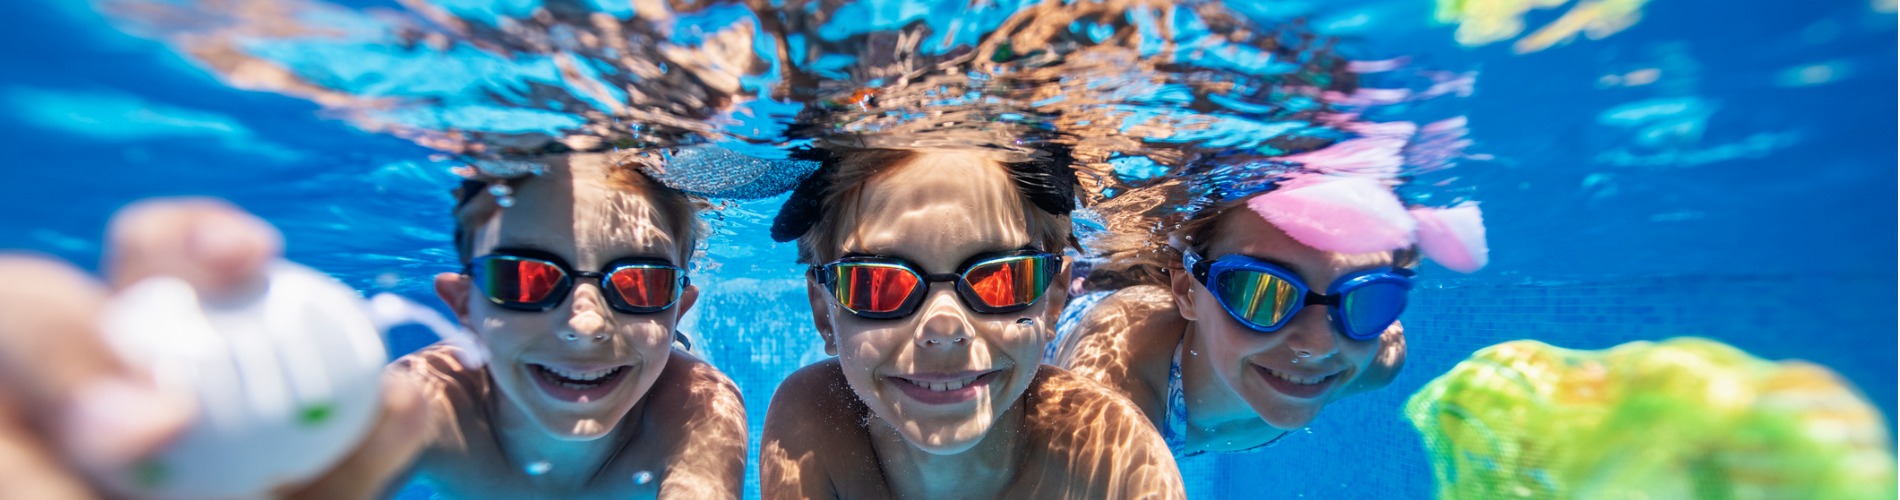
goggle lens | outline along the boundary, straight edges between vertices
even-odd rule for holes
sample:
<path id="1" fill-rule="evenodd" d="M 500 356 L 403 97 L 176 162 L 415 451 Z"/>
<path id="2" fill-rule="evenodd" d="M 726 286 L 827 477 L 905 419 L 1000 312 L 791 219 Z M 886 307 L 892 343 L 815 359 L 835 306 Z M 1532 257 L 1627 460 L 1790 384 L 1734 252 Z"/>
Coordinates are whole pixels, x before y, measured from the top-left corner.
<path id="1" fill-rule="evenodd" d="M 672 304 L 680 287 L 675 285 L 679 280 L 678 271 L 674 268 L 651 266 L 629 266 L 616 269 L 609 276 L 609 281 L 621 300 L 630 307 L 643 310 L 650 309 L 655 310 L 662 309 Z"/>
<path id="2" fill-rule="evenodd" d="M 470 273 L 475 283 L 485 294 L 499 302 L 523 304 L 536 304 L 547 300 L 567 279 L 567 275 L 558 265 L 542 260 L 508 256 L 496 256 L 475 261 Z"/>
<path id="3" fill-rule="evenodd" d="M 912 272 L 902 267 L 876 263 L 841 263 L 829 267 L 831 291 L 841 305 L 847 309 L 860 313 L 886 314 L 895 312 L 903 306 L 912 293 L 921 283 L 920 278 Z"/>
<path id="4" fill-rule="evenodd" d="M 1262 327 L 1278 327 L 1293 313 L 1297 301 L 1301 298 L 1299 289 L 1290 282 L 1277 276 L 1262 272 L 1246 270 L 1237 270 L 1221 273 L 1217 277 L 1214 290 L 1228 307 L 1250 322 Z"/>
<path id="5" fill-rule="evenodd" d="M 1352 290 L 1344 295 L 1340 307 L 1345 318 L 1345 328 L 1347 335 L 1353 338 L 1363 340 L 1377 337 L 1398 318 L 1407 304 L 1408 290 L 1403 286 L 1393 283 L 1372 283 Z"/>
<path id="6" fill-rule="evenodd" d="M 972 267 L 965 273 L 964 278 L 976 298 L 989 308 L 1000 309 L 1023 307 L 1034 303 L 1047 288 L 1054 274 L 1049 268 L 1051 259 L 1034 256 L 1016 256 L 982 263 Z"/>

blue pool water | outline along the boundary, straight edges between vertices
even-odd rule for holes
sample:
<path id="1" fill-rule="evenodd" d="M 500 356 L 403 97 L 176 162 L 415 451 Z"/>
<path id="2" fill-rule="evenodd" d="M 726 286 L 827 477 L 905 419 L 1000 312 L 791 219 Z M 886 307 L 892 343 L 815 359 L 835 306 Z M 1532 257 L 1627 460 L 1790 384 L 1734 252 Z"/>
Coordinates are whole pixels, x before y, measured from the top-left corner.
<path id="1" fill-rule="evenodd" d="M 1384 0 L 1373 2 L 1273 2 L 1255 7 L 1270 16 L 1303 17 L 1360 60 L 1409 56 L 1413 64 L 1478 75 L 1472 95 L 1422 105 L 1412 113 L 1467 116 L 1475 153 L 1490 155 L 1432 175 L 1483 203 L 1493 261 L 1482 272 L 1462 276 L 1430 266 L 1406 316 L 1410 361 L 1390 388 L 1331 406 L 1308 431 L 1263 454 L 1195 457 L 1182 463 L 1193 496 L 1217 498 L 1414 498 L 1430 496 L 1432 476 L 1419 440 L 1397 410 L 1409 394 L 1480 347 L 1522 337 L 1578 349 L 1686 335 L 1713 337 L 1770 359 L 1800 358 L 1827 365 L 1858 385 L 1885 415 L 1892 436 L 1896 411 L 1895 259 L 1895 16 L 1892 1 L 1805 2 L 1668 0 L 1644 4 L 1640 21 L 1618 33 L 1517 55 L 1508 43 L 1460 47 L 1451 26 L 1433 22 L 1431 2 Z M 429 276 L 454 269 L 447 212 L 456 178 L 424 148 L 331 119 L 306 100 L 230 88 L 157 41 L 126 34 L 78 2 L 19 2 L 0 23 L 0 140 L 7 157 L 0 211 L 0 248 L 26 248 L 86 264 L 98 262 L 102 228 L 110 213 L 129 201 L 149 196 L 206 195 L 230 199 L 282 228 L 290 259 L 327 271 L 365 291 L 393 291 L 430 304 Z M 755 441 L 772 390 L 787 372 L 822 357 L 789 244 L 775 244 L 765 235 L 779 198 L 738 203 L 724 211 L 708 265 L 696 279 L 705 293 L 684 328 L 744 391 Z M 424 332 L 402 330 L 393 347 L 403 353 L 432 341 Z M 1563 9 L 1528 13 L 1528 26 L 1548 25 Z M 347 7 L 388 7 L 388 2 L 352 0 Z"/>

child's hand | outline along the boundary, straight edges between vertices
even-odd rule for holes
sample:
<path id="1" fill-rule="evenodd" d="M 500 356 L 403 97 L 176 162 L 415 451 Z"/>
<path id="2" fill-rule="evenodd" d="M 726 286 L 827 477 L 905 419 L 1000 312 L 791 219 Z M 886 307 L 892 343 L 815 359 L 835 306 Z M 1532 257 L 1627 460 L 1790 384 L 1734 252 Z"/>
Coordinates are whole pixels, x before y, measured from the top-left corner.
<path id="1" fill-rule="evenodd" d="M 262 281 L 264 266 L 281 255 L 281 235 L 263 221 L 221 201 L 205 199 L 174 199 L 142 202 L 122 210 L 110 223 L 104 269 L 110 289 L 65 263 L 31 255 L 0 255 L 0 482 L 8 496 L 39 498 L 93 497 L 90 477 L 122 469 L 162 447 L 193 419 L 194 403 L 158 392 L 146 375 L 131 369 L 110 350 L 97 332 L 101 313 L 112 291 L 158 274 L 179 277 L 211 296 Z M 391 433 L 391 426 L 421 427 L 423 408 L 416 390 L 392 379 L 386 382 L 385 414 L 371 440 L 338 470 L 364 467 L 370 461 L 394 474 L 420 448 L 422 432 Z M 389 476 L 356 471 L 358 478 Z"/>

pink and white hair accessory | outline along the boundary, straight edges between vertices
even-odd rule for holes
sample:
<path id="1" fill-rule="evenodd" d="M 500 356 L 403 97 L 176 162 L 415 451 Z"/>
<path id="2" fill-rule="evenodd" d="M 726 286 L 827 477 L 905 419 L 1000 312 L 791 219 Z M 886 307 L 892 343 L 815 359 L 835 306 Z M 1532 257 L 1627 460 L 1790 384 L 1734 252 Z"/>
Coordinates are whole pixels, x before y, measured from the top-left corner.
<path id="1" fill-rule="evenodd" d="M 1249 200 L 1247 207 L 1301 243 L 1322 250 L 1345 253 L 1391 252 L 1417 243 L 1425 256 L 1452 270 L 1466 273 L 1475 272 L 1488 263 L 1488 250 L 1481 214 L 1476 203 L 1470 202 L 1451 207 L 1419 207 L 1408 210 L 1384 181 L 1371 177 L 1307 174 L 1280 183 L 1279 188 Z"/>
<path id="2" fill-rule="evenodd" d="M 1346 253 L 1361 253 L 1397 250 L 1412 244 L 1417 223 L 1398 198 L 1382 181 L 1363 176 L 1337 176 L 1315 174 L 1301 176 L 1282 182 L 1279 188 L 1247 201 L 1248 207 L 1301 243 L 1318 249 Z"/>
<path id="3" fill-rule="evenodd" d="M 1409 210 L 1418 223 L 1417 232 L 1418 245 L 1425 256 L 1454 271 L 1468 273 L 1477 271 L 1488 263 L 1488 249 L 1481 213 L 1476 202 L 1468 202 L 1452 207 L 1436 208 L 1422 207 Z"/>

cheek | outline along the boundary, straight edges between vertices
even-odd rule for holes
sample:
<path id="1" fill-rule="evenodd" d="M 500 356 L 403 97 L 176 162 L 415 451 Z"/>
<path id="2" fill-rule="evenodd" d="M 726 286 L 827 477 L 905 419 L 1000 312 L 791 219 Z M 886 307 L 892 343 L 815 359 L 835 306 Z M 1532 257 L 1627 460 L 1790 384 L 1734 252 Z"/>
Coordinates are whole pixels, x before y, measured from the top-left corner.
<path id="1" fill-rule="evenodd" d="M 1259 333 L 1240 325 L 1228 318 L 1221 316 L 1226 321 L 1218 321 L 1201 329 L 1207 339 L 1204 343 L 1219 371 L 1232 375 L 1238 369 L 1251 362 L 1248 359 L 1260 353 L 1270 351 L 1276 342 L 1275 335 Z"/>
<path id="2" fill-rule="evenodd" d="M 1348 340 L 1343 338 L 1339 341 L 1344 343 L 1340 349 L 1342 357 L 1346 358 L 1353 365 L 1363 369 L 1371 364 L 1376 358 L 1381 345 L 1377 339 L 1365 341 Z"/>
<path id="3" fill-rule="evenodd" d="M 493 354 L 499 354 L 519 351 L 539 337 L 552 334 L 547 321 L 537 315 L 513 313 L 512 311 L 480 311 L 472 315 L 475 319 L 480 340 Z"/>
<path id="4" fill-rule="evenodd" d="M 872 327 L 854 319 L 848 319 L 835 322 L 836 341 L 840 363 L 848 370 L 867 371 L 882 364 L 890 357 L 901 350 L 907 339 L 902 333 L 901 327 L 889 326 Z"/>

